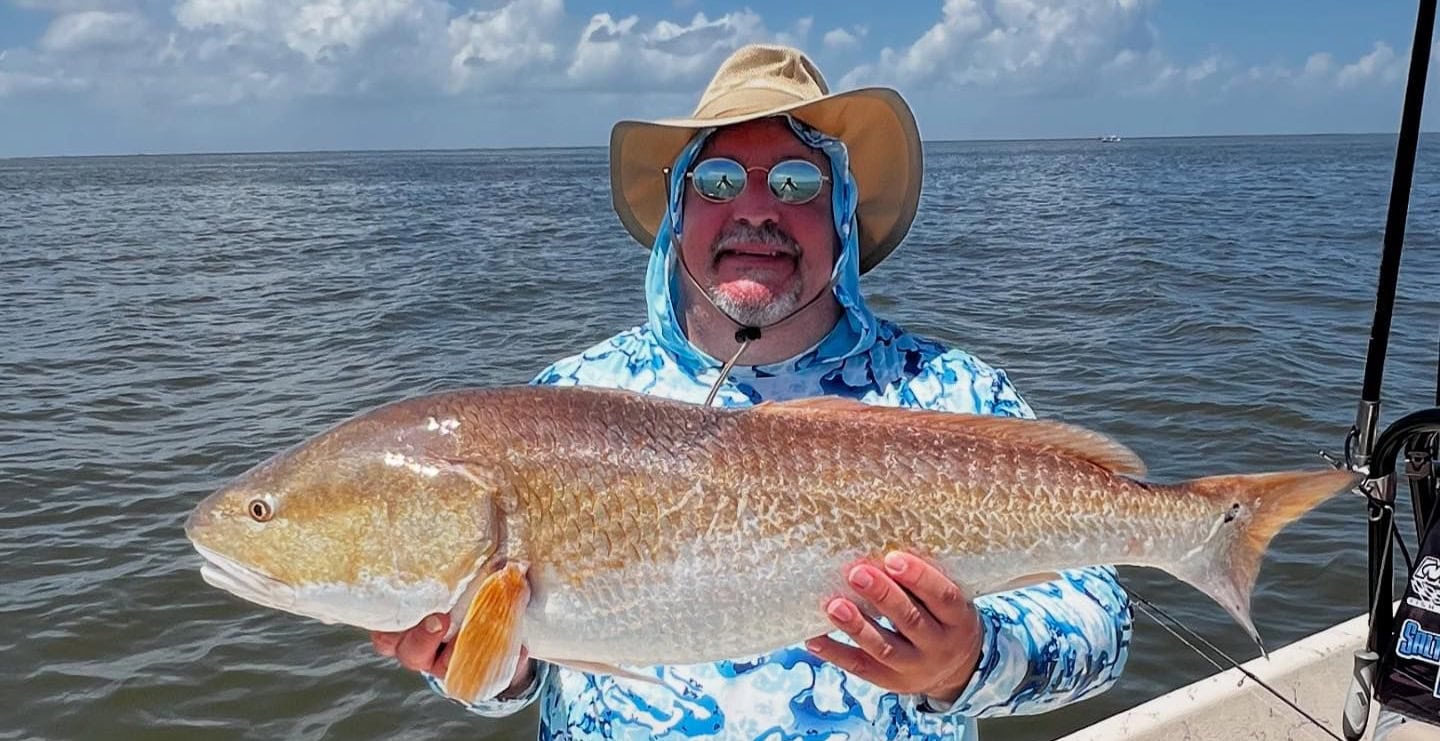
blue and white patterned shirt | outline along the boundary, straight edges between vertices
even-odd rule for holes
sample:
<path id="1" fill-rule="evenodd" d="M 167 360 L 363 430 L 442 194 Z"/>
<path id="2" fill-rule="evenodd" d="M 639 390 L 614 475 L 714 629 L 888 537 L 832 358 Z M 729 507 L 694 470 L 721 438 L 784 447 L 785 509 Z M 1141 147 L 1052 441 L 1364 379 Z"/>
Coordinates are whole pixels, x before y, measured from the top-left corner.
<path id="1" fill-rule="evenodd" d="M 468 707 L 479 715 L 504 717 L 540 700 L 542 739 L 746 738 L 763 739 L 947 738 L 974 741 L 976 718 L 1044 712 L 1105 691 L 1119 678 L 1127 657 L 1132 625 L 1129 600 L 1110 567 L 1064 571 L 1056 581 L 976 598 L 983 634 L 978 668 L 959 698 L 948 708 L 933 708 L 925 698 L 892 693 L 824 662 L 797 645 L 759 656 L 689 666 L 627 667 L 657 677 L 659 685 L 537 663 L 536 680 L 518 698 L 483 702 Z M 856 194 L 843 144 L 790 119 L 797 137 L 828 155 L 832 165 L 834 213 L 841 244 L 831 286 L 845 314 L 822 342 L 793 359 L 766 366 L 737 366 L 717 394 L 715 404 L 736 407 L 811 396 L 836 395 L 879 405 L 1022 417 L 1035 416 L 1003 372 L 966 353 L 917 336 L 871 314 L 859 290 L 858 251 L 854 221 Z M 613 387 L 702 404 L 722 364 L 688 342 L 681 327 L 673 234 L 679 234 L 684 172 L 709 132 L 702 132 L 683 151 L 672 170 L 671 203 L 652 250 L 646 278 L 648 322 L 554 364 L 534 378 L 537 384 Z"/>

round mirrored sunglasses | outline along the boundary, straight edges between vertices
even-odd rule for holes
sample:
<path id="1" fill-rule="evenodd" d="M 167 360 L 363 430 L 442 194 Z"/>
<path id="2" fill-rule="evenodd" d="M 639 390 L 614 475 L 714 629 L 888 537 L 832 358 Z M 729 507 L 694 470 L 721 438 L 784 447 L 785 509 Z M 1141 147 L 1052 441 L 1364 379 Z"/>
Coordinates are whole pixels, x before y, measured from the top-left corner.
<path id="1" fill-rule="evenodd" d="M 757 170 L 766 173 L 769 190 L 781 202 L 792 205 L 800 205 L 809 202 L 818 196 L 825 182 L 830 180 L 815 163 L 802 159 L 790 159 L 779 162 L 768 169 L 756 166 L 748 168 L 729 158 L 709 158 L 696 164 L 687 175 L 698 195 L 711 202 L 722 203 L 735 199 L 746 187 L 749 172 Z"/>

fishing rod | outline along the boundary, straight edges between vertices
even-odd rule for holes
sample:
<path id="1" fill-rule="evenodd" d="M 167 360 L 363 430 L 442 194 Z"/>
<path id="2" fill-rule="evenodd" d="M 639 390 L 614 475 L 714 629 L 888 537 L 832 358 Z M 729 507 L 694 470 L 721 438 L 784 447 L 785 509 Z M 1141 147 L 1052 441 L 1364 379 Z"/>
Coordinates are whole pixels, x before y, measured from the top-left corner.
<path id="1" fill-rule="evenodd" d="M 1367 728 L 1380 654 L 1392 635 L 1394 616 L 1392 605 L 1394 503 L 1396 494 L 1395 459 L 1403 449 L 1407 454 L 1407 473 L 1412 483 L 1412 504 L 1417 520 L 1417 530 L 1426 527 L 1435 514 L 1434 435 L 1426 432 L 1440 432 L 1440 409 L 1425 410 L 1402 418 L 1377 437 L 1382 383 L 1408 212 L 1436 11 L 1436 0 L 1419 0 L 1396 154 L 1362 391 L 1354 423 L 1345 441 L 1346 465 L 1367 475 L 1369 626 L 1366 645 L 1355 652 L 1352 678 L 1344 705 L 1342 723 L 1346 739 L 1357 741 Z M 1437 361 L 1437 404 L 1440 408 L 1440 361 Z"/>

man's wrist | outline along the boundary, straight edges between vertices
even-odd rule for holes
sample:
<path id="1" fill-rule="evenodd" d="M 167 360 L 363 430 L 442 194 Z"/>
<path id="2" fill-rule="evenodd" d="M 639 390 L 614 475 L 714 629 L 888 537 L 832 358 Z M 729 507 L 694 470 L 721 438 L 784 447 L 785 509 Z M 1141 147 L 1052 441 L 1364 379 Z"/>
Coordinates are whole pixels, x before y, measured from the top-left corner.
<path id="1" fill-rule="evenodd" d="M 977 640 L 966 653 L 957 659 L 957 663 L 961 667 L 957 674 L 957 678 L 951 683 L 947 683 L 927 691 L 925 695 L 936 705 L 952 706 L 971 683 L 975 674 L 978 670 L 981 656 L 981 648 Z"/>
<path id="2" fill-rule="evenodd" d="M 958 684 L 936 688 L 922 694 L 921 703 L 922 708 L 930 712 L 945 713 L 953 709 L 961 697 L 974 681 L 974 675 L 978 671 L 980 651 L 976 650 L 971 669 Z"/>
<path id="3" fill-rule="evenodd" d="M 987 664 L 987 655 L 993 656 L 998 648 L 994 644 L 997 638 L 993 625 L 977 607 L 977 613 L 979 630 L 976 639 L 969 647 L 968 656 L 956 657 L 961 666 L 967 668 L 954 680 L 960 683 L 952 688 L 948 682 L 943 686 L 919 695 L 916 700 L 917 708 L 922 712 L 944 714 L 954 712 L 962 706 L 969 706 L 982 682 L 986 681 L 984 668 Z"/>

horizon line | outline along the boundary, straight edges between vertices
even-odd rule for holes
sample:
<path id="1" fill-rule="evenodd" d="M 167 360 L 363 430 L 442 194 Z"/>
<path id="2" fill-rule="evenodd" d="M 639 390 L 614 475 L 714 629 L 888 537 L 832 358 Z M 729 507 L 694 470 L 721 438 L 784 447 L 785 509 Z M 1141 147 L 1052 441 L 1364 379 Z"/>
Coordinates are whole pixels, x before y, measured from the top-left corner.
<path id="1" fill-rule="evenodd" d="M 72 154 L 0 155 L 0 162 L 16 160 L 105 158 L 146 157 L 206 157 L 359 153 L 376 154 L 390 153 L 471 152 L 502 152 L 507 151 L 607 149 L 607 144 L 569 145 L 485 146 L 425 148 L 377 148 L 244 150 L 222 151 L 100 153 Z M 1135 140 L 1253 138 L 1367 136 L 1399 136 L 1398 132 L 1372 131 L 1348 132 L 1266 133 L 1245 133 L 1121 136 L 1121 141 Z M 1103 135 L 1096 136 L 963 138 L 959 139 L 921 139 L 921 144 L 1052 142 L 1083 141 L 1098 141 Z M 1421 136 L 1440 132 L 1421 130 Z"/>

